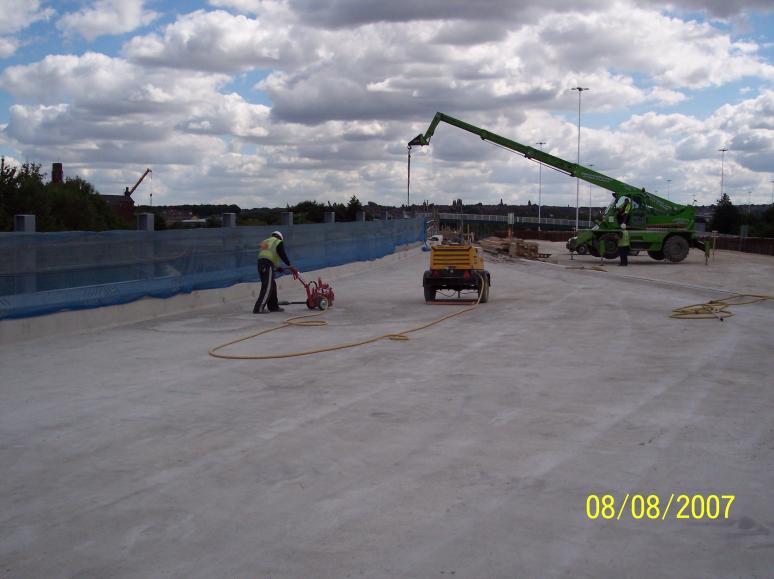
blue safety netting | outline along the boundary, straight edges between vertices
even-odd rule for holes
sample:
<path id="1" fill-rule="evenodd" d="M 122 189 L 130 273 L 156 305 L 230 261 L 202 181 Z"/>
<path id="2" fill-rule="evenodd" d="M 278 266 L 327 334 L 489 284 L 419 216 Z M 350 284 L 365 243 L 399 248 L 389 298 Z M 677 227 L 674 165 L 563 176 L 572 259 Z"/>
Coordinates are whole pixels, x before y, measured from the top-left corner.
<path id="1" fill-rule="evenodd" d="M 257 250 L 259 243 L 277 229 L 283 231 L 288 258 L 303 272 L 352 262 L 376 259 L 394 252 L 397 246 L 424 240 L 424 219 L 404 219 L 400 220 L 283 226 L 214 228 L 149 232 L 133 231 L 39 233 L 0 233 L 0 319 L 33 316 L 69 309 L 90 308 L 129 302 L 146 296 L 163 298 L 196 290 L 226 287 L 237 283 L 257 281 Z"/>

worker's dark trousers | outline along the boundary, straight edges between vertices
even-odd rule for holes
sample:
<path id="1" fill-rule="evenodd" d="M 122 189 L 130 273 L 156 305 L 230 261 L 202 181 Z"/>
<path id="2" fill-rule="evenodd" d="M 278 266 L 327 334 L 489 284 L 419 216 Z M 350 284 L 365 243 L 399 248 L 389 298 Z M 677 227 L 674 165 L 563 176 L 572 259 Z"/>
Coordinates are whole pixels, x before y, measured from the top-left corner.
<path id="1" fill-rule="evenodd" d="M 261 282 L 261 288 L 259 296 L 254 307 L 253 313 L 266 310 L 275 311 L 279 308 L 278 301 L 276 283 L 274 279 L 274 266 L 271 260 L 263 258 L 259 258 L 258 263 L 258 271 Z"/>
<path id="2" fill-rule="evenodd" d="M 627 266 L 628 264 L 628 260 L 629 246 L 619 246 L 619 250 L 620 264 L 618 265 Z"/>

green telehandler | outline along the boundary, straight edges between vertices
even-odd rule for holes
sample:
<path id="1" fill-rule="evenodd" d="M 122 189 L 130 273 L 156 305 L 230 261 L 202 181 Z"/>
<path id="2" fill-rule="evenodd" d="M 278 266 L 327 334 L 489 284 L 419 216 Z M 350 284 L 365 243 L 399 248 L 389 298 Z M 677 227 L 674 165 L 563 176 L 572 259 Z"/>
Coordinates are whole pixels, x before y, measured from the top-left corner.
<path id="1" fill-rule="evenodd" d="M 692 246 L 704 251 L 704 244 L 698 238 L 694 229 L 694 206 L 677 204 L 648 192 L 644 188 L 637 188 L 581 165 L 573 163 L 467 123 L 438 111 L 425 133 L 418 135 L 408 143 L 408 147 L 428 145 L 439 123 L 444 122 L 477 135 L 483 140 L 491 142 L 564 173 L 611 191 L 613 199 L 593 228 L 580 230 L 567 243 L 567 248 L 572 252 L 600 257 L 600 249 L 606 258 L 615 258 L 618 253 L 618 240 L 621 233 L 620 224 L 626 221 L 630 234 L 632 252 L 646 251 L 652 259 L 679 262 L 686 258 Z"/>

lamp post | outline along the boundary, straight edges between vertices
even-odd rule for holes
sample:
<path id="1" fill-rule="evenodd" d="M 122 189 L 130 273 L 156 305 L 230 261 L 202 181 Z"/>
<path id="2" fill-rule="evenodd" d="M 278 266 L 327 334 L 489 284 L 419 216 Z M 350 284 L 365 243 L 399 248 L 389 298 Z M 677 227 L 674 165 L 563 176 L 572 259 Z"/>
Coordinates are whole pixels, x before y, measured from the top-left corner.
<path id="1" fill-rule="evenodd" d="M 668 188 L 667 191 L 667 199 L 670 200 L 671 184 L 672 179 L 667 179 Z"/>
<path id="2" fill-rule="evenodd" d="M 539 196 L 538 219 L 538 231 L 541 231 L 541 217 L 542 195 L 542 162 L 539 162 Z M 536 143 L 540 148 L 542 152 L 543 147 L 546 143 L 542 141 Z"/>
<path id="3" fill-rule="evenodd" d="M 717 151 L 722 152 L 721 163 L 721 200 L 722 200 L 724 192 L 724 153 L 729 150 L 726 148 L 722 148 Z"/>
<path id="4" fill-rule="evenodd" d="M 591 228 L 592 217 L 591 216 L 592 197 L 591 190 L 592 185 L 589 181 L 588 186 L 589 203 L 588 206 L 588 227 Z M 589 169 L 590 168 L 594 166 L 594 165 L 595 164 L 592 163 L 588 164 Z"/>
<path id="5" fill-rule="evenodd" d="M 771 204 L 774 205 L 774 180 L 771 180 L 772 187 L 771 198 Z"/>
<path id="6" fill-rule="evenodd" d="M 578 103 L 578 134 L 577 157 L 577 164 L 580 165 L 580 144 L 581 136 L 580 132 L 581 110 L 581 98 L 582 92 L 590 90 L 589 88 L 577 86 L 570 90 L 577 90 L 579 98 Z M 575 230 L 577 231 L 579 228 L 579 177 L 576 176 L 576 217 Z"/>

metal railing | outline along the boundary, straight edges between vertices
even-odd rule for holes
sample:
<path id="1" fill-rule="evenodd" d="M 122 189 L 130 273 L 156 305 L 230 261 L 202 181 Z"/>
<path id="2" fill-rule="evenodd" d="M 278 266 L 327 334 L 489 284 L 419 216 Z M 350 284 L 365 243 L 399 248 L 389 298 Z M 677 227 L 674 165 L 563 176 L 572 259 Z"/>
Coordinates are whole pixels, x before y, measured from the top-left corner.
<path id="1" fill-rule="evenodd" d="M 508 215 L 491 215 L 463 213 L 456 213 L 444 212 L 437 214 L 439 221 L 461 221 L 494 222 L 508 223 Z M 532 224 L 561 225 L 572 226 L 574 229 L 575 221 L 570 219 L 566 219 L 527 217 L 514 216 L 514 223 Z M 431 213 L 416 213 L 417 217 L 431 218 L 435 215 Z"/>

